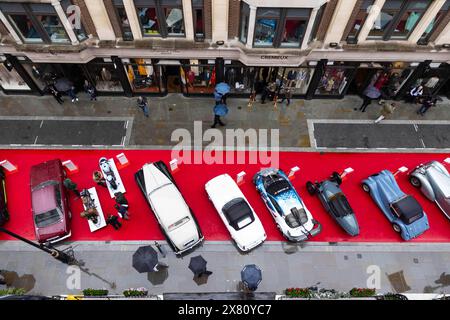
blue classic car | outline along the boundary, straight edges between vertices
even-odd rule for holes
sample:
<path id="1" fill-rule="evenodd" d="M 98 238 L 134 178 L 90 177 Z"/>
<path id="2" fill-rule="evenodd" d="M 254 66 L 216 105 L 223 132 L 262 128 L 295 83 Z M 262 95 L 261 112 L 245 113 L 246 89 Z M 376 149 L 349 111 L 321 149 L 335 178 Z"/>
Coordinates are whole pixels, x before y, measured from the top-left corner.
<path id="1" fill-rule="evenodd" d="M 357 236 L 360 232 L 359 225 L 355 215 L 346 197 L 339 186 L 342 182 L 342 179 L 339 173 L 333 172 L 329 178 L 321 182 L 314 182 L 308 181 L 306 184 L 306 188 L 311 195 L 317 194 L 321 202 L 325 209 L 331 216 L 345 231 L 345 232 L 351 236 Z"/>
<path id="2" fill-rule="evenodd" d="M 427 217 L 420 204 L 410 195 L 406 195 L 399 187 L 393 174 L 389 170 L 384 170 L 379 173 L 370 176 L 362 182 L 363 191 L 370 193 L 372 198 L 382 211 L 386 217 L 391 223 L 395 231 L 399 233 L 404 240 L 410 240 L 417 237 L 429 229 L 429 225 Z"/>
<path id="3" fill-rule="evenodd" d="M 277 227 L 282 233 L 287 240 L 294 242 L 304 241 L 321 232 L 321 226 L 319 222 L 315 220 L 292 185 L 284 172 L 275 168 L 268 168 L 256 173 L 253 179 L 255 185 L 262 198 L 275 221 Z"/>

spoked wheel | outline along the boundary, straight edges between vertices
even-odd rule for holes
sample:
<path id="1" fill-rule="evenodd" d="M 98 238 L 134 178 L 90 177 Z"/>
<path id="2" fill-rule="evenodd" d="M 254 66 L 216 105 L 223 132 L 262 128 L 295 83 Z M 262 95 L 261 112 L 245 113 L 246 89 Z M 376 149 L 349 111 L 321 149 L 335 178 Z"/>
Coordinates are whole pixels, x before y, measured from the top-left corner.
<path id="1" fill-rule="evenodd" d="M 410 176 L 410 182 L 414 187 L 419 188 L 421 187 L 421 182 L 418 178 L 414 176 Z"/>
<path id="2" fill-rule="evenodd" d="M 363 190 L 368 193 L 370 192 L 370 188 L 367 184 L 363 183 L 362 186 Z"/>
<path id="3" fill-rule="evenodd" d="M 334 181 L 339 185 L 342 183 L 342 179 L 339 173 L 337 172 L 333 172 L 331 178 Z"/>
<path id="4" fill-rule="evenodd" d="M 315 185 L 310 181 L 309 180 L 306 184 L 306 186 L 307 190 L 310 195 L 314 195 L 317 191 L 317 189 Z"/>

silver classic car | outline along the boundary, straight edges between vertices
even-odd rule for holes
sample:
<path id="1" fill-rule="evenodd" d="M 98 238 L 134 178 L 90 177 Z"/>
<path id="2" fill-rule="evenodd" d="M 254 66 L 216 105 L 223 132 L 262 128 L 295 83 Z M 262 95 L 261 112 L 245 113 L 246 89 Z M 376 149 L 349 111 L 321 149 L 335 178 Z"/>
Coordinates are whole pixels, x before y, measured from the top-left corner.
<path id="1" fill-rule="evenodd" d="M 448 219 L 450 219 L 450 174 L 443 164 L 437 161 L 432 161 L 418 166 L 410 173 L 409 178 L 412 185 L 420 189 L 425 196 L 431 201 L 436 202 L 439 208 L 441 209 Z"/>

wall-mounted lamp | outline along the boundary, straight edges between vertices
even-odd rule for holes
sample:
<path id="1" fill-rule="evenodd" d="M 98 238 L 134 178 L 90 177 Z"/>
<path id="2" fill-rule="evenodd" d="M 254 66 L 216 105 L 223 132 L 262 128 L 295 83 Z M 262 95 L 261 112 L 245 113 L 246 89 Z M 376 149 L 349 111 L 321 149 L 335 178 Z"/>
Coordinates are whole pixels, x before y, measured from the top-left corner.
<path id="1" fill-rule="evenodd" d="M 338 43 L 335 42 L 331 42 L 329 45 L 329 47 L 333 48 L 338 47 Z"/>
<path id="2" fill-rule="evenodd" d="M 216 45 L 221 46 L 222 44 L 223 46 L 225 42 L 222 40 L 218 41 L 216 41 Z"/>
<path id="3" fill-rule="evenodd" d="M 443 43 L 442 48 L 448 49 L 449 47 L 450 49 L 450 44 L 448 43 L 444 44 Z"/>

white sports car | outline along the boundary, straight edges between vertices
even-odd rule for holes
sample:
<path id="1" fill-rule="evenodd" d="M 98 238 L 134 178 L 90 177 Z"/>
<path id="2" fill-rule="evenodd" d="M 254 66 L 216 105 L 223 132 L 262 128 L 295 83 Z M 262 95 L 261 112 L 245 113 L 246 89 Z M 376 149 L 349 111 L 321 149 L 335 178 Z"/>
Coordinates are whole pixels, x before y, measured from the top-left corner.
<path id="1" fill-rule="evenodd" d="M 235 242 L 240 250 L 244 251 L 248 251 L 263 243 L 266 238 L 266 234 L 260 220 L 235 182 L 228 174 L 223 174 L 212 179 L 206 183 L 205 188 L 208 195 L 228 230 L 232 238 Z"/>
<path id="2" fill-rule="evenodd" d="M 185 201 L 174 181 L 166 166 L 161 160 L 157 162 L 145 164 L 135 175 L 135 179 L 157 219 L 161 229 L 169 244 L 176 254 L 181 254 L 191 249 L 202 242 L 204 238 L 197 221 L 192 211 Z"/>

